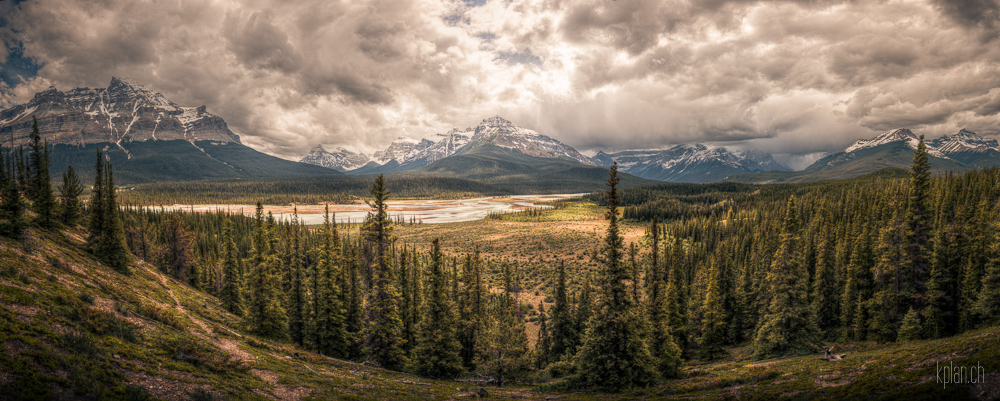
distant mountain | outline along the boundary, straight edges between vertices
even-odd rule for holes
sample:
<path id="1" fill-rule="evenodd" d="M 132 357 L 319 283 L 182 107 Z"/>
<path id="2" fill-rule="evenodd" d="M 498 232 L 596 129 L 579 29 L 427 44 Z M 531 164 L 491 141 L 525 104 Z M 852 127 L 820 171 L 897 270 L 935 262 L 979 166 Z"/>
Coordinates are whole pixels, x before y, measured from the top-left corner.
<path id="1" fill-rule="evenodd" d="M 976 133 L 963 129 L 953 136 L 944 136 L 930 141 L 930 145 L 954 160 L 962 163 L 974 168 L 985 168 L 989 167 L 1000 166 L 1000 145 L 997 140 L 993 139 L 988 140 L 981 137 Z"/>
<path id="2" fill-rule="evenodd" d="M 27 143 L 32 123 L 32 115 L 38 119 L 39 128 L 51 144 L 71 144 L 78 145 L 107 142 L 116 143 L 152 140 L 214 141 L 219 143 L 240 142 L 239 137 L 230 130 L 222 118 L 207 112 L 206 107 L 181 107 L 138 83 L 114 77 L 107 88 L 78 88 L 63 92 L 51 87 L 36 94 L 30 102 L 0 111 L 0 137 L 9 148 L 11 138 L 15 147 Z"/>
<path id="3" fill-rule="evenodd" d="M 434 142 L 427 139 L 414 139 L 401 136 L 392 142 L 385 150 L 379 151 L 374 153 L 372 160 L 384 165 L 390 161 L 394 161 L 400 165 L 411 159 L 418 154 L 430 147 Z"/>
<path id="4" fill-rule="evenodd" d="M 340 174 L 331 169 L 289 161 L 261 153 L 243 145 L 221 117 L 208 113 L 205 106 L 195 107 L 180 106 L 168 100 L 162 95 L 135 82 L 113 77 L 107 88 L 78 88 L 63 92 L 53 88 L 37 93 L 30 102 L 0 111 L 0 145 L 8 147 L 26 145 L 31 128 L 33 116 L 37 118 L 41 136 L 54 146 L 51 156 L 53 176 L 59 176 L 70 164 L 85 178 L 90 172 L 97 149 L 103 149 L 114 165 L 116 181 L 124 184 L 160 181 L 324 175 Z"/>
<path id="5" fill-rule="evenodd" d="M 601 167 L 583 164 L 572 159 L 561 157 L 538 157 L 525 154 L 519 150 L 497 146 L 489 141 L 474 141 L 452 156 L 441 159 L 419 169 L 400 173 L 406 175 L 463 178 L 510 189 L 515 193 L 555 193 L 600 191 L 607 188 L 604 185 L 608 176 L 608 169 Z M 627 187 L 656 184 L 656 182 L 636 177 L 626 173 L 619 173 L 622 187 Z"/>
<path id="6" fill-rule="evenodd" d="M 594 162 L 571 147 L 545 135 L 540 134 L 535 131 L 517 126 L 511 122 L 498 116 L 494 116 L 483 120 L 475 129 L 474 134 L 470 142 L 474 144 L 491 144 L 498 147 L 516 150 L 526 155 L 543 158 L 566 158 L 587 165 L 595 165 Z"/>
<path id="7" fill-rule="evenodd" d="M 610 154 L 600 152 L 591 159 L 599 166 L 608 167 L 614 162 L 618 162 L 620 170 L 636 176 L 648 179 L 673 182 L 704 182 L 721 180 L 732 175 L 771 171 L 790 171 L 788 168 L 775 161 L 771 155 L 758 150 L 734 151 L 722 147 L 709 148 L 701 144 L 678 145 L 665 150 L 647 151 L 627 151 Z"/>
<path id="8" fill-rule="evenodd" d="M 373 174 L 408 171 L 418 169 L 440 160 L 450 157 L 473 145 L 489 144 L 496 147 L 514 150 L 525 155 L 542 158 L 564 159 L 587 165 L 595 165 L 592 161 L 571 147 L 552 138 L 532 130 L 520 127 L 498 116 L 495 116 L 484 120 L 474 128 L 454 129 L 445 134 L 438 134 L 431 138 L 417 139 L 402 137 L 396 139 L 384 150 L 377 152 L 365 163 L 353 163 L 354 169 L 345 168 L 350 174 Z M 312 152 L 301 161 L 314 164 L 323 165 L 321 156 L 313 156 Z"/>
<path id="9" fill-rule="evenodd" d="M 342 172 L 353 170 L 363 166 L 370 162 L 371 157 L 362 153 L 353 152 L 342 147 L 338 147 L 332 152 L 326 151 L 320 144 L 311 149 L 309 154 L 298 161 L 300 162 L 330 168 Z"/>
<path id="10" fill-rule="evenodd" d="M 894 129 L 883 133 L 871 139 L 861 139 L 841 151 L 829 155 L 817 161 L 802 171 L 792 172 L 774 172 L 742 175 L 730 177 L 731 181 L 766 183 L 801 182 L 831 179 L 842 179 L 855 177 L 890 167 L 909 169 L 913 159 L 913 153 L 919 142 L 919 137 L 908 129 Z M 963 171 L 974 167 L 951 157 L 974 151 L 969 149 L 979 149 L 976 144 L 995 142 L 985 140 L 970 132 L 952 137 L 942 137 L 937 143 L 949 151 L 945 152 L 933 141 L 925 141 L 932 169 L 940 171 Z M 982 154 L 989 154 L 989 150 L 983 149 Z"/>

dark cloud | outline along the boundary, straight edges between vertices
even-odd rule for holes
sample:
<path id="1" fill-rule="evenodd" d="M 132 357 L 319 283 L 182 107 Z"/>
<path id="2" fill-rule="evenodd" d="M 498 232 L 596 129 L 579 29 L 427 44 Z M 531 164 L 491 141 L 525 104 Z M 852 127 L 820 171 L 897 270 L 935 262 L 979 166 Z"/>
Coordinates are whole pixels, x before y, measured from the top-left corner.
<path id="1" fill-rule="evenodd" d="M 286 74 L 293 74 L 299 69 L 300 57 L 298 53 L 289 42 L 287 34 L 273 24 L 273 16 L 268 12 L 254 12 L 245 19 L 235 13 L 231 13 L 226 19 L 222 31 L 228 43 L 228 48 L 241 62 L 254 69 L 259 68 L 276 70 Z"/>
<path id="2" fill-rule="evenodd" d="M 885 129 L 907 127 L 932 137 L 966 128 L 996 133 L 1000 118 L 1000 48 L 984 40 L 1000 29 L 997 1 L 923 2 L 848 1 L 664 0 L 413 0 L 175 2 L 32 0 L 0 3 L 0 63 L 20 57 L 38 67 L 18 83 L 0 85 L 0 104 L 28 100 L 39 88 L 105 87 L 112 74 L 133 77 L 183 105 L 203 105 L 220 115 L 254 147 L 287 158 L 297 158 L 317 143 L 375 151 L 400 135 L 424 136 L 474 124 L 496 113 L 584 150 L 663 147 L 690 142 L 761 148 L 798 165 Z"/>
<path id="3" fill-rule="evenodd" d="M 991 39 L 996 37 L 998 28 L 1000 28 L 1000 2 L 993 0 L 931 0 L 941 12 L 956 23 L 962 26 L 975 27 L 986 30 Z"/>

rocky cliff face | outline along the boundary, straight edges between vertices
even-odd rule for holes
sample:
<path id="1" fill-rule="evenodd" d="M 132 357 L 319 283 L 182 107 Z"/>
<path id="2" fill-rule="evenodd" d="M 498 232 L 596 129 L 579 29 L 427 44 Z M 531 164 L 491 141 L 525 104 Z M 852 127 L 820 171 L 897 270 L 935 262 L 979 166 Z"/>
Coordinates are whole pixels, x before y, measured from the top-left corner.
<path id="1" fill-rule="evenodd" d="M 207 112 L 205 106 L 195 107 L 182 107 L 166 99 L 160 94 L 150 90 L 135 82 L 113 77 L 108 88 L 78 88 L 62 92 L 53 87 L 39 93 L 29 102 L 0 112 L 0 139 L 4 146 L 26 145 L 32 124 L 32 116 L 37 118 L 43 138 L 53 144 L 65 144 L 82 145 L 91 143 L 160 140 L 209 140 L 221 143 L 240 142 L 239 137 L 230 130 L 223 119 Z"/>

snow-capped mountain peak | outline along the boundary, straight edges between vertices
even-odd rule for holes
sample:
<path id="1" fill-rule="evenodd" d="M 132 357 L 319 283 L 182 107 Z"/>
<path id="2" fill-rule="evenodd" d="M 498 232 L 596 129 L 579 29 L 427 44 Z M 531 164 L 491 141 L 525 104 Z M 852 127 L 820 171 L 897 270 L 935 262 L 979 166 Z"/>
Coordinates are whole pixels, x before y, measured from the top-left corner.
<path id="1" fill-rule="evenodd" d="M 976 133 L 963 129 L 956 134 L 951 136 L 946 135 L 931 141 L 934 147 L 946 154 L 952 154 L 966 152 L 982 153 L 991 150 L 1000 152 L 1000 145 L 996 139 L 987 139 L 980 137 Z"/>
<path id="2" fill-rule="evenodd" d="M 179 140 L 196 141 L 207 140 L 224 143 L 240 141 L 238 136 L 230 130 L 222 118 L 208 113 L 205 106 L 195 107 L 182 107 L 168 100 L 161 94 L 131 80 L 113 77 L 107 88 L 77 88 L 62 92 L 52 87 L 36 94 L 30 102 L 0 111 L 0 130 L 12 130 L 15 144 L 26 142 L 30 128 L 30 119 L 32 115 L 39 119 L 39 127 L 45 134 L 50 143 L 79 145 L 89 143 L 159 140 Z"/>
<path id="3" fill-rule="evenodd" d="M 788 171 L 788 168 L 776 162 L 769 154 L 756 150 L 734 151 L 724 147 L 710 147 L 699 143 L 678 145 L 662 150 L 649 150 L 627 151 L 610 154 L 599 152 L 594 158 L 595 162 L 604 167 L 608 166 L 614 161 L 618 162 L 619 170 L 643 178 L 676 182 L 700 182 L 720 180 L 732 175 L 769 171 Z"/>
<path id="4" fill-rule="evenodd" d="M 850 153 L 883 145 L 898 142 L 905 142 L 908 147 L 912 149 L 916 149 L 919 142 L 919 137 L 908 129 L 902 128 L 887 131 L 871 139 L 860 139 L 850 146 L 844 149 L 843 153 Z M 935 157 L 947 159 L 948 157 L 925 140 L 927 147 L 928 154 Z"/>
<path id="5" fill-rule="evenodd" d="M 380 164 L 385 164 L 392 161 L 402 164 L 413 158 L 413 157 L 434 144 L 434 142 L 426 139 L 415 139 L 403 136 L 400 136 L 389 145 L 385 150 L 376 152 L 373 156 L 372 159 Z"/>
<path id="6" fill-rule="evenodd" d="M 500 147 L 517 150 L 527 155 L 536 157 L 549 158 L 565 157 L 589 165 L 594 165 L 593 161 L 580 153 L 575 149 L 556 140 L 533 130 L 520 127 L 509 121 L 499 116 L 494 116 L 483 120 L 475 129 L 471 142 L 476 143 L 488 143 Z"/>
<path id="7" fill-rule="evenodd" d="M 317 145 L 310 150 L 309 154 L 302 158 L 300 162 L 317 165 L 342 171 L 349 171 L 363 166 L 371 160 L 370 156 L 359 152 L 356 152 L 340 147 L 331 152 L 326 151 L 322 145 Z"/>

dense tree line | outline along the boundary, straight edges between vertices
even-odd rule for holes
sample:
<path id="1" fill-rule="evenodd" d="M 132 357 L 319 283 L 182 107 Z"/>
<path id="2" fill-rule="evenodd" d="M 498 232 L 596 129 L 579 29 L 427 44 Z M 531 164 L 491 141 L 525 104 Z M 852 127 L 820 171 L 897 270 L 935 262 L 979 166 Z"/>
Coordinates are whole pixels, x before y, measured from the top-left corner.
<path id="1" fill-rule="evenodd" d="M 0 161 L 0 228 L 7 237 L 21 238 L 26 228 L 74 227 L 85 216 L 89 229 L 87 247 L 101 261 L 127 275 L 133 257 L 149 262 L 179 280 L 217 296 L 227 310 L 242 317 L 245 328 L 256 335 L 294 343 L 313 351 L 440 379 L 474 373 L 499 385 L 538 373 L 537 377 L 568 376 L 565 385 L 611 390 L 650 385 L 681 375 L 683 359 L 723 359 L 729 345 L 751 343 L 754 359 L 811 352 L 827 341 L 900 341 L 944 337 L 998 321 L 1000 303 L 1000 169 L 931 176 L 925 146 L 919 142 L 908 179 L 895 172 L 847 181 L 775 186 L 737 184 L 667 185 L 618 191 L 617 165 L 611 168 L 606 193 L 591 198 L 603 204 L 608 228 L 593 253 L 599 268 L 585 277 L 568 278 L 566 261 L 551 271 L 550 304 L 537 305 L 538 336 L 532 348 L 526 332 L 526 318 L 533 306 L 522 301 L 521 269 L 548 266 L 523 266 L 482 258 L 478 253 L 443 255 L 437 239 L 421 250 L 397 244 L 386 208 L 391 182 L 379 176 L 365 196 L 372 210 L 355 236 L 343 234 L 328 211 L 324 225 L 307 228 L 298 219 L 276 220 L 258 202 L 255 214 L 165 212 L 152 207 L 119 207 L 111 164 L 98 152 L 95 180 L 86 214 L 79 211 L 81 187 L 73 171 L 65 173 L 58 203 L 47 180 L 46 146 L 33 136 L 30 150 L 7 150 Z M 618 226 L 621 218 L 649 221 L 642 243 L 626 245 Z"/>
<path id="2" fill-rule="evenodd" d="M 0 220 L 0 235 L 20 240 L 28 226 L 34 226 L 40 229 L 50 229 L 65 226 L 75 226 L 82 214 L 82 210 L 79 198 L 84 189 L 71 166 L 63 176 L 63 182 L 59 189 L 60 195 L 57 199 L 52 187 L 50 172 L 50 156 L 51 146 L 43 139 L 37 125 L 37 120 L 33 118 L 32 131 L 29 136 L 28 154 L 22 146 L 15 149 L 5 148 L 0 151 Z"/>

